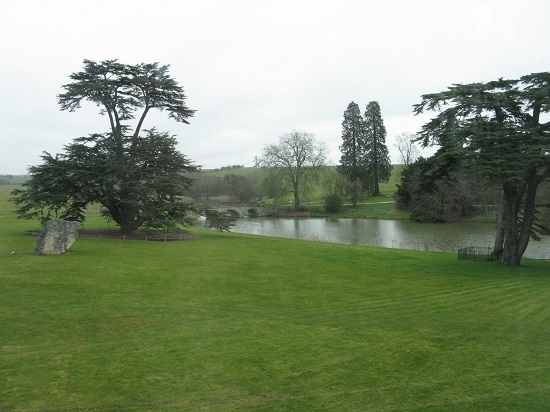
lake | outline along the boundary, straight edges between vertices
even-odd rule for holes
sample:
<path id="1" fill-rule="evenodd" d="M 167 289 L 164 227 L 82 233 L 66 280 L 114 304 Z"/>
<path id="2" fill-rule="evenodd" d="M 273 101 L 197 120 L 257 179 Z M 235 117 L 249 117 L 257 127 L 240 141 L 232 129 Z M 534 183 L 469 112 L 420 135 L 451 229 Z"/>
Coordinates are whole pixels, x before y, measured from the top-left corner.
<path id="1" fill-rule="evenodd" d="M 459 248 L 469 246 L 483 246 L 492 248 L 495 234 L 495 224 L 479 223 L 420 223 L 408 220 L 391 220 L 350 218 L 342 219 L 320 218 L 239 218 L 231 231 L 239 233 L 244 233 L 265 236 L 291 238 L 327 242 L 385 247 L 390 248 L 437 251 L 456 253 Z M 537 259 L 550 259 L 550 238 L 546 237 L 540 242 L 531 240 L 528 248 L 524 256 Z"/>

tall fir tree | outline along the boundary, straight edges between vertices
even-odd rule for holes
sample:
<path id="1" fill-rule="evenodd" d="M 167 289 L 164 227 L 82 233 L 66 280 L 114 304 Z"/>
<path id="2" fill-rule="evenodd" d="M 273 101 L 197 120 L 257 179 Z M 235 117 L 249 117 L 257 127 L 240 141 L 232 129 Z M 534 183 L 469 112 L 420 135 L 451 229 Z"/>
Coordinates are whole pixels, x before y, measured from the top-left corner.
<path id="1" fill-rule="evenodd" d="M 337 167 L 338 172 L 345 176 L 349 183 L 353 206 L 355 207 L 357 201 L 360 197 L 367 178 L 365 161 L 365 147 L 363 119 L 358 105 L 352 101 L 348 106 L 344 113 L 344 119 L 342 123 L 342 144 L 339 148 L 341 152 L 341 156 L 340 163 Z"/>
<path id="2" fill-rule="evenodd" d="M 373 196 L 380 195 L 379 182 L 388 182 L 391 175 L 392 168 L 387 147 L 385 143 L 386 137 L 386 130 L 381 113 L 380 107 L 378 101 L 370 101 L 366 107 L 363 120 L 365 145 L 365 158 L 367 179 L 366 190 L 372 189 Z"/>

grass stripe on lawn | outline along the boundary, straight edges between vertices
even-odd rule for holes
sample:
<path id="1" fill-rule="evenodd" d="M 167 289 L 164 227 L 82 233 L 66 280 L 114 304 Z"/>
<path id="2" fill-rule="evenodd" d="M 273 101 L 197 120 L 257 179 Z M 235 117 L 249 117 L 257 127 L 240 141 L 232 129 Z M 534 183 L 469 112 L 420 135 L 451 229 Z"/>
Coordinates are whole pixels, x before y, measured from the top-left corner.
<path id="1" fill-rule="evenodd" d="M 33 256 L 34 239 L 17 234 L 18 223 L 9 222 L 1 238 L 5 245 L 16 245 L 17 253 L 0 257 L 0 410 L 245 410 L 531 410 L 546 410 L 550 401 L 550 304 L 550 267 L 548 262 L 527 261 L 521 268 L 507 268 L 495 264 L 461 261 L 449 254 L 384 249 L 198 231 L 201 240 L 169 243 L 79 239 L 66 255 L 45 257 Z"/>

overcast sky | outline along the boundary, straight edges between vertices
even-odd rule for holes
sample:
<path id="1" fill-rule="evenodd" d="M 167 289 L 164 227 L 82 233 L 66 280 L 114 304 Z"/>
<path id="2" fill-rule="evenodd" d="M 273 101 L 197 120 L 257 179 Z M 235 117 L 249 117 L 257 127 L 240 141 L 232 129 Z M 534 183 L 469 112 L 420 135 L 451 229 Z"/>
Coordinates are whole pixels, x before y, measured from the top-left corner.
<path id="1" fill-rule="evenodd" d="M 0 9 L 0 123 L 1 127 L 0 174 L 25 174 L 28 166 L 40 164 L 42 151 L 56 154 L 75 137 L 108 130 L 108 119 L 99 115 L 96 107 L 88 105 L 73 113 L 59 111 L 56 97 L 70 80 L 69 75 L 82 69 L 84 59 L 97 60 L 117 59 L 126 64 L 159 62 L 170 65 L 170 73 L 186 91 L 188 107 L 198 111 L 188 125 L 177 123 L 160 113 L 151 114 L 146 125 L 177 135 L 180 150 L 197 164 L 207 168 L 235 165 L 251 166 L 266 144 L 275 143 L 281 134 L 295 130 L 310 132 L 329 146 L 331 163 L 338 164 L 343 112 L 351 101 L 357 102 L 363 112 L 369 101 L 379 101 L 387 132 L 387 144 L 394 162 L 399 158 L 393 145 L 395 136 L 404 132 L 416 133 L 429 118 L 413 116 L 412 105 L 419 102 L 422 94 L 442 91 L 452 84 L 520 77 L 525 74 L 550 70 L 550 0 L 387 0 L 383 1 L 359 0 L 249 0 L 97 0 L 93 1 L 55 0 L 4 0 Z"/>

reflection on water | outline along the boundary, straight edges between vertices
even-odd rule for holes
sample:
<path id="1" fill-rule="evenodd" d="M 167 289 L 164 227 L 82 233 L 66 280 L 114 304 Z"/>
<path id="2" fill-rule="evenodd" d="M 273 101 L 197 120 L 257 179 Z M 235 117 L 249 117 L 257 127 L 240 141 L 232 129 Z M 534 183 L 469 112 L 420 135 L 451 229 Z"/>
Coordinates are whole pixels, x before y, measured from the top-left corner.
<path id="1" fill-rule="evenodd" d="M 495 224 L 467 223 L 450 223 L 446 224 L 424 223 L 402 220 L 359 219 L 355 218 L 346 219 L 312 218 L 303 219 L 295 218 L 239 218 L 231 231 L 239 233 L 245 233 L 266 236 L 292 238 L 306 240 L 385 247 L 390 248 L 451 252 L 457 252 L 458 248 L 469 246 L 480 246 L 493 247 Z M 550 258 L 550 238 L 545 238 L 542 242 L 531 241 L 529 246 L 524 256 L 534 258 Z"/>

